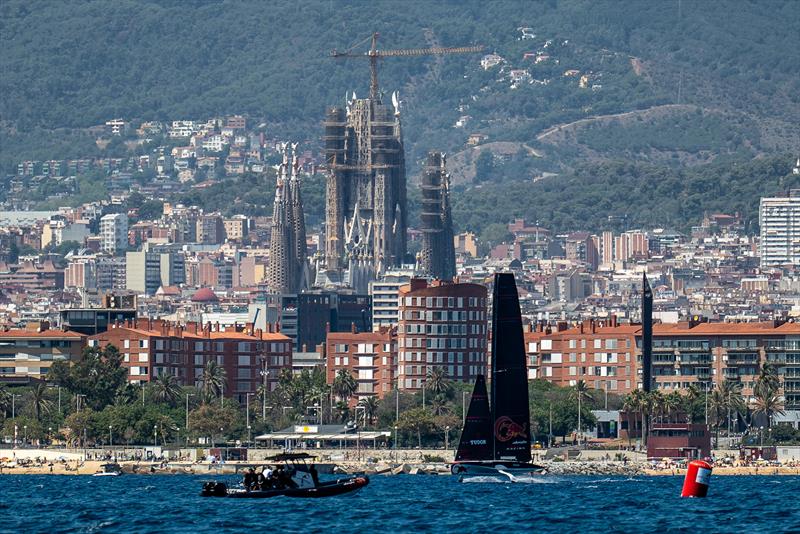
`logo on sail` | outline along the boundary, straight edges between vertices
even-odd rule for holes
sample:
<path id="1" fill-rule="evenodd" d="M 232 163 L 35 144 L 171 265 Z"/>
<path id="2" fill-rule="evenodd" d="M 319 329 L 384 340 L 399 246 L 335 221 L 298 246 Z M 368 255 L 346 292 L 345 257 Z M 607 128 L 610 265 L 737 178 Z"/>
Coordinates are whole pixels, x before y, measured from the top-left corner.
<path id="1" fill-rule="evenodd" d="M 504 442 L 509 441 L 517 437 L 527 438 L 527 425 L 521 425 L 515 422 L 509 416 L 503 416 L 496 420 L 494 430 L 495 436 L 498 441 Z"/>

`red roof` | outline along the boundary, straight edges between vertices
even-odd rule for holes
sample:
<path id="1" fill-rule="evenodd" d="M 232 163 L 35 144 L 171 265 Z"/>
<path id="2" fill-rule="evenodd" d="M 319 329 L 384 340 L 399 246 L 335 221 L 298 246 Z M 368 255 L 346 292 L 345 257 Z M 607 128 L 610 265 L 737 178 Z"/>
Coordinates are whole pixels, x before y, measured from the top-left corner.
<path id="1" fill-rule="evenodd" d="M 192 297 L 191 300 L 194 302 L 218 302 L 219 300 L 216 294 L 209 288 L 204 287 L 199 289 Z"/>

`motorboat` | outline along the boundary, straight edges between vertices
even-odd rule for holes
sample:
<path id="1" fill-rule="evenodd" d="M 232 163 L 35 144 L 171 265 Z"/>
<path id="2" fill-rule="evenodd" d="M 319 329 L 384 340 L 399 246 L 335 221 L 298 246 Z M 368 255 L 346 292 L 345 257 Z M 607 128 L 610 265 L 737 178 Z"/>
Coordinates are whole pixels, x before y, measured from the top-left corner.
<path id="1" fill-rule="evenodd" d="M 358 475 L 339 478 L 335 480 L 320 482 L 313 477 L 307 460 L 315 457 L 306 453 L 284 453 L 268 458 L 272 462 L 281 464 L 288 480 L 281 482 L 264 489 L 259 489 L 239 487 L 229 487 L 226 483 L 218 481 L 212 481 L 204 483 L 200 496 L 207 497 L 252 498 L 267 498 L 283 496 L 297 498 L 318 498 L 335 496 L 357 491 L 369 484 L 369 478 L 365 475 Z"/>
<path id="2" fill-rule="evenodd" d="M 123 474 L 121 466 L 117 463 L 107 463 L 100 466 L 101 470 L 91 475 L 95 477 L 108 476 L 119 476 Z"/>

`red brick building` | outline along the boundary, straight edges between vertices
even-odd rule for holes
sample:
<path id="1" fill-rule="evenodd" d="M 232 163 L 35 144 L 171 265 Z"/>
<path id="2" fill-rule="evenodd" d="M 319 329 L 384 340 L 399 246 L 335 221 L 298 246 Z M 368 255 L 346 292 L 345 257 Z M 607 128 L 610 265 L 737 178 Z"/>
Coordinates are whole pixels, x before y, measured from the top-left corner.
<path id="1" fill-rule="evenodd" d="M 528 358 L 528 375 L 530 379 L 542 378 L 562 386 L 571 386 L 583 379 L 589 387 L 620 394 L 625 394 L 637 388 L 639 380 L 638 360 L 640 353 L 636 346 L 641 338 L 641 325 L 618 325 L 613 318 L 608 324 L 593 320 L 588 320 L 570 328 L 564 323 L 544 327 L 534 326 L 524 333 Z"/>
<path id="2" fill-rule="evenodd" d="M 354 405 L 363 398 L 374 396 L 382 398 L 395 388 L 395 371 L 397 363 L 397 340 L 395 328 L 381 327 L 379 331 L 358 333 L 354 332 L 332 332 L 327 334 L 326 345 L 327 383 L 332 385 L 339 371 L 343 369 L 351 373 L 356 380 L 358 388 L 349 404 Z"/>
<path id="3" fill-rule="evenodd" d="M 429 368 L 436 366 L 444 369 L 448 379 L 465 382 L 473 382 L 478 374 L 485 374 L 487 369 L 487 287 L 476 284 L 434 281 L 429 286 L 425 279 L 415 279 L 399 289 L 398 359 L 398 388 L 408 390 L 418 390 L 422 388 Z"/>
<path id="4" fill-rule="evenodd" d="M 90 337 L 89 344 L 93 346 L 104 346 L 112 343 L 123 355 L 124 364 L 129 370 L 129 381 L 133 383 L 149 382 L 162 373 L 174 375 L 182 385 L 200 386 L 203 370 L 208 362 L 214 360 L 226 370 L 226 377 L 223 395 L 244 400 L 247 393 L 255 393 L 265 377 L 260 372 L 266 368 L 266 381 L 270 391 L 276 387 L 279 373 L 284 368 L 291 369 L 291 341 L 287 336 L 276 332 L 264 332 L 249 325 L 235 330 L 221 330 L 219 325 L 188 323 L 184 326 L 162 321 L 154 321 L 150 319 L 139 319 L 134 323 L 116 324 L 107 331 Z"/>
<path id="5" fill-rule="evenodd" d="M 776 366 L 781 377 L 781 391 L 788 409 L 800 409 L 800 323 L 763 322 L 741 323 L 688 321 L 670 324 L 656 323 L 653 328 L 653 375 L 657 388 L 665 390 L 682 390 L 693 384 L 710 389 L 727 380 L 740 381 L 746 401 L 752 401 L 755 380 L 763 363 L 770 362 Z M 618 324 L 614 317 L 606 321 L 588 320 L 572 327 L 564 323 L 544 326 L 534 325 L 525 334 L 529 379 L 542 378 L 563 386 L 573 385 L 583 379 L 590 387 L 624 395 L 639 387 L 641 382 L 641 324 Z"/>

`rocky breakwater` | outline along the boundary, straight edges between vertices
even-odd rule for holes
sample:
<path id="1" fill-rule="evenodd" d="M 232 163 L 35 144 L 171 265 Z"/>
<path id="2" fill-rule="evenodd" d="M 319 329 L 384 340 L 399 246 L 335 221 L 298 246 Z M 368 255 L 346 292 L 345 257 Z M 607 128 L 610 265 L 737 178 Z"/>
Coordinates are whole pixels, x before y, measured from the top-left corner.
<path id="1" fill-rule="evenodd" d="M 576 475 L 599 476 L 635 476 L 644 474 L 643 465 L 632 462 L 608 461 L 598 462 L 576 461 L 568 461 L 562 462 L 546 461 L 541 463 L 547 470 L 547 473 L 553 475 Z"/>

